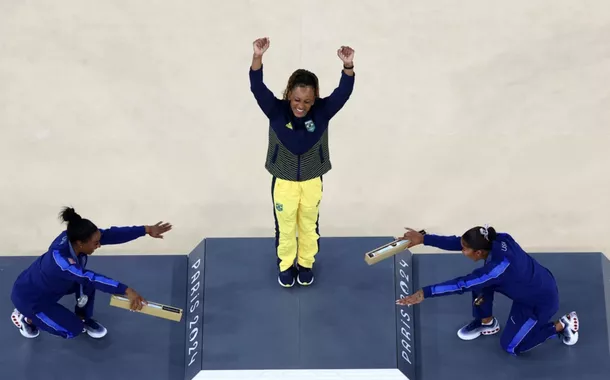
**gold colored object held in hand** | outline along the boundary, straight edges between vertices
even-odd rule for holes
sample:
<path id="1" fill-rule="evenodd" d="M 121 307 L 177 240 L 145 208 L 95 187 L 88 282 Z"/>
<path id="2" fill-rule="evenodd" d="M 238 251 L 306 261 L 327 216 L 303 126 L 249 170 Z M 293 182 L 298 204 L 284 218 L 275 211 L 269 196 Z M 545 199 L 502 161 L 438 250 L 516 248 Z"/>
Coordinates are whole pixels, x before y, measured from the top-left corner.
<path id="1" fill-rule="evenodd" d="M 183 313 L 182 309 L 158 303 L 147 301 L 147 305 L 143 305 L 142 309 L 135 311 L 145 314 L 169 320 L 180 322 L 182 318 Z M 116 295 L 112 295 L 110 299 L 110 305 L 116 307 L 128 310 L 130 310 L 130 300 L 126 297 Z"/>
<path id="2" fill-rule="evenodd" d="M 407 249 L 410 243 L 410 240 L 398 240 L 398 239 L 379 247 L 366 253 L 364 257 L 365 261 L 368 265 L 373 265 L 381 261 L 391 257 Z M 427 231 L 422 230 L 418 232 L 425 235 Z"/>

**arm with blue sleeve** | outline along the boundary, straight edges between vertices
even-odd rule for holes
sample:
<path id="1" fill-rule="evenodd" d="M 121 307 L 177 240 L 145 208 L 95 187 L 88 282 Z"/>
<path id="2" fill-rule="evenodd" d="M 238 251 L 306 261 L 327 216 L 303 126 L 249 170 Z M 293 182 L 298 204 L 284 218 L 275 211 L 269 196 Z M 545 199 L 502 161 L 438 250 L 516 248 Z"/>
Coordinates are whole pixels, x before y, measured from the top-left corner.
<path id="1" fill-rule="evenodd" d="M 478 294 L 484 289 L 505 281 L 507 275 L 506 272 L 510 265 L 510 261 L 506 257 L 502 256 L 497 260 L 491 260 L 482 267 L 476 269 L 471 273 L 467 275 L 458 277 L 454 279 L 440 283 L 423 287 L 424 298 L 429 298 L 457 294 L 461 294 L 467 291 L 473 291 Z"/>
<path id="2" fill-rule="evenodd" d="M 462 251 L 461 237 L 457 236 L 445 236 L 430 234 L 426 234 L 423 238 L 423 244 L 427 246 L 435 247 L 441 249 L 449 251 Z"/>
<path id="3" fill-rule="evenodd" d="M 100 245 L 110 245 L 121 244 L 132 241 L 138 238 L 142 237 L 146 235 L 146 226 L 136 226 L 118 227 L 114 226 L 106 229 L 100 229 L 101 234 Z"/>
<path id="4" fill-rule="evenodd" d="M 59 267 L 60 277 L 71 281 L 75 281 L 84 286 L 88 286 L 92 285 L 95 289 L 105 293 L 124 295 L 128 287 L 127 285 L 100 274 L 80 267 L 76 265 L 72 261 L 61 255 L 59 251 L 53 251 L 52 253 L 55 264 Z"/>
<path id="5" fill-rule="evenodd" d="M 280 108 L 281 102 L 271 91 L 265 84 L 263 80 L 263 68 L 261 63 L 260 67 L 250 67 L 249 75 L 250 83 L 250 89 L 259 107 L 268 118 L 272 118 L 277 110 Z"/>
<path id="6" fill-rule="evenodd" d="M 342 70 L 340 80 L 338 86 L 334 89 L 330 95 L 319 100 L 322 104 L 326 114 L 329 120 L 333 118 L 343 107 L 349 99 L 354 89 L 355 75 L 350 69 L 351 74 L 347 74 L 346 70 Z"/>

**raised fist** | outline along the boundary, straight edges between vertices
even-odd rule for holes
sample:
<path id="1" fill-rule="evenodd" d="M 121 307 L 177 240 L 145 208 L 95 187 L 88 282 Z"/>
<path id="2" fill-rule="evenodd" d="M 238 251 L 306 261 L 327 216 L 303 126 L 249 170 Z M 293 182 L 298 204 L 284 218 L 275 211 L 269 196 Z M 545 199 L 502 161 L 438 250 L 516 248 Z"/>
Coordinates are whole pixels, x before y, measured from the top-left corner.
<path id="1" fill-rule="evenodd" d="M 270 41 L 268 37 L 265 37 L 257 39 L 253 42 L 253 47 L 254 55 L 258 57 L 261 57 L 266 51 L 269 47 L 270 45 Z"/>
<path id="2" fill-rule="evenodd" d="M 347 46 L 342 46 L 337 50 L 338 57 L 342 60 L 345 65 L 351 65 L 353 62 L 354 55 L 354 51 L 351 47 Z"/>

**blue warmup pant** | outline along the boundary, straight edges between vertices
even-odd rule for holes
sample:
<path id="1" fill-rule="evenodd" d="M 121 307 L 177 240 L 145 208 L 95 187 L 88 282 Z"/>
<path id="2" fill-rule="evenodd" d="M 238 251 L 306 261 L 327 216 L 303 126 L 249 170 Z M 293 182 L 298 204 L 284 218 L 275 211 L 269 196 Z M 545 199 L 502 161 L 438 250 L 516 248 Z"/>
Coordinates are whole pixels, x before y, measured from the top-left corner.
<path id="1" fill-rule="evenodd" d="M 500 341 L 501 346 L 504 350 L 513 355 L 517 355 L 532 349 L 549 339 L 558 337 L 552 317 L 557 313 L 559 306 L 558 293 L 556 292 L 543 304 L 533 307 L 514 302 L 512 306 L 501 336 Z M 493 309 L 494 291 L 485 291 L 481 294 L 472 293 L 473 307 L 473 316 L 477 319 L 481 319 L 493 316 Z M 483 296 L 483 301 L 479 306 L 473 304 L 477 296 Z"/>
<path id="2" fill-rule="evenodd" d="M 82 309 L 75 305 L 74 312 L 58 303 L 46 305 L 29 305 L 21 300 L 13 297 L 13 303 L 20 313 L 29 319 L 39 329 L 58 336 L 68 339 L 74 338 L 83 332 L 83 319 L 91 318 L 93 314 L 95 298 L 95 288 L 92 286 L 85 286 L 82 291 L 89 298 L 87 303 Z M 75 294 L 75 302 L 80 296 L 80 286 L 75 286 L 69 294 Z"/>

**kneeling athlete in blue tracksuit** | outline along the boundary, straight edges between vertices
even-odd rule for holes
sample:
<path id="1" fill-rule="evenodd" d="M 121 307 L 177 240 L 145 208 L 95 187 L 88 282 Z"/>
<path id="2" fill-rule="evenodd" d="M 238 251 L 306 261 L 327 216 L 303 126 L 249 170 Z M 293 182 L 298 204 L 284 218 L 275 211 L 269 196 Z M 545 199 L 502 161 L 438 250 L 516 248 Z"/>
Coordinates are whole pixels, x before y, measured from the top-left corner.
<path id="1" fill-rule="evenodd" d="M 124 284 L 85 268 L 88 256 L 102 245 L 119 244 L 134 240 L 147 234 L 153 237 L 162 238 L 162 234 L 170 230 L 172 225 L 158 223 L 152 226 L 114 227 L 107 229 L 98 229 L 90 220 L 82 218 L 71 208 L 64 208 L 61 214 L 62 218 L 67 224 L 67 230 L 61 233 L 52 243 L 46 253 L 39 257 L 17 277 L 12 290 L 11 298 L 15 308 L 11 317 L 14 324 L 19 328 L 22 335 L 27 338 L 34 338 L 39 336 L 39 329 L 67 339 L 73 338 L 86 331 L 92 338 L 100 338 L 106 335 L 107 329 L 92 318 L 96 290 L 108 293 L 128 296 L 132 310 L 140 310 L 146 302 L 138 293 Z M 74 293 L 78 302 L 73 312 L 57 302 L 63 297 Z"/>
<path id="2" fill-rule="evenodd" d="M 500 343 L 503 349 L 514 356 L 533 348 L 551 338 L 562 337 L 566 346 L 577 343 L 579 323 L 576 312 L 570 312 L 552 323 L 551 319 L 558 312 L 559 300 L 557 285 L 552 273 L 524 251 L 508 233 L 496 233 L 493 227 L 474 227 L 461 236 L 442 236 L 427 234 L 423 235 L 409 228 L 401 239 L 410 241 L 409 246 L 422 244 L 450 251 L 462 251 L 464 255 L 475 261 L 484 260 L 484 265 L 471 273 L 448 281 L 424 287 L 414 294 L 396 301 L 397 305 L 410 305 L 417 304 L 428 298 L 472 292 L 474 320 L 459 330 L 458 335 L 461 339 L 472 340 L 481 335 L 491 335 L 500 331 L 500 326 L 492 311 L 493 307 L 494 293 L 500 293 L 511 299 L 513 303 Z"/>

